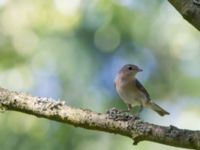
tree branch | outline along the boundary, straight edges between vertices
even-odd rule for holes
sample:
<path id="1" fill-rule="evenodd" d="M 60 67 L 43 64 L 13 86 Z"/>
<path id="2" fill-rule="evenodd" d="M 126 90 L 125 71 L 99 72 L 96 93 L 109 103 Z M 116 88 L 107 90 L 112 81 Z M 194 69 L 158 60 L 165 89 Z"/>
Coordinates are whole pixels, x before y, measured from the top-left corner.
<path id="1" fill-rule="evenodd" d="M 30 95 L 22 93 L 10 91 L 2 88 L 0 88 L 0 107 L 6 110 L 12 110 L 21 112 L 57 121 L 88 129 L 103 131 L 118 134 L 132 138 L 134 141 L 134 145 L 141 141 L 145 140 L 160 143 L 177 147 L 181 147 L 195 149 L 200 149 L 200 131 L 194 131 L 182 129 L 179 129 L 173 126 L 166 127 L 152 124 L 143 121 L 139 119 L 132 120 L 126 121 L 118 121 L 115 119 L 111 119 L 109 114 L 97 113 L 87 109 L 80 109 L 71 107 L 67 105 L 62 101 L 57 101 L 50 98 L 34 97 Z"/>
<path id="2" fill-rule="evenodd" d="M 200 31 L 200 0 L 168 0 L 179 12 L 183 17 L 185 19 L 190 23 L 197 29 Z"/>

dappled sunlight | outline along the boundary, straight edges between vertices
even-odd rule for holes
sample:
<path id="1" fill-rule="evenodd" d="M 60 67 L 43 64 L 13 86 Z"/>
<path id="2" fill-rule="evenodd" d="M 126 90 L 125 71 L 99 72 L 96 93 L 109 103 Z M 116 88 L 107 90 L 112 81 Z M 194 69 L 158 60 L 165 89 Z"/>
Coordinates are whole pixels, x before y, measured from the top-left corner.
<path id="1" fill-rule="evenodd" d="M 54 0 L 56 8 L 57 8 L 57 10 L 66 15 L 74 15 L 79 12 L 81 4 L 82 1 L 80 0 L 72 0 L 74 1 L 66 0 Z"/>
<path id="2" fill-rule="evenodd" d="M 181 128 L 189 129 L 198 130 L 200 129 L 200 123 L 199 116 L 200 112 L 196 113 L 198 112 L 192 111 L 187 111 L 183 112 L 180 116 L 178 120 L 177 118 L 177 126 Z"/>
<path id="3" fill-rule="evenodd" d="M 1 7 L 5 6 L 8 1 L 9 0 L 0 0 L 0 7 Z"/>
<path id="4" fill-rule="evenodd" d="M 5 88 L 12 89 L 10 90 L 15 90 L 24 91 L 30 88 L 33 84 L 33 78 L 32 78 L 30 70 L 27 70 L 27 68 L 21 67 L 18 68 L 7 70 L 3 72 L 1 72 L 0 77 L 0 85 Z"/>
<path id="5" fill-rule="evenodd" d="M 14 35 L 12 41 L 16 51 L 21 55 L 25 56 L 30 55 L 32 55 L 37 48 L 39 40 L 38 36 L 33 32 L 29 31 L 24 31 L 26 32 L 22 32 L 19 36 L 19 34 Z"/>

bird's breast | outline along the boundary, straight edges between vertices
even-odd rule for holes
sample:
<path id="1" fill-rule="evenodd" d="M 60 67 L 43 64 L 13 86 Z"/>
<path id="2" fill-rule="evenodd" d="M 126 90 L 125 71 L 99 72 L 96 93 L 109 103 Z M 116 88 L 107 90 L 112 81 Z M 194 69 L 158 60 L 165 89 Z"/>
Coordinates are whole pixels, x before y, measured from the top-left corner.
<path id="1" fill-rule="evenodd" d="M 140 103 L 139 98 L 140 100 L 140 96 L 141 97 L 136 88 L 137 87 L 133 85 L 135 84 L 131 81 L 129 82 L 130 81 L 116 80 L 115 85 L 116 83 L 116 89 L 118 93 L 125 103 L 131 104 Z"/>

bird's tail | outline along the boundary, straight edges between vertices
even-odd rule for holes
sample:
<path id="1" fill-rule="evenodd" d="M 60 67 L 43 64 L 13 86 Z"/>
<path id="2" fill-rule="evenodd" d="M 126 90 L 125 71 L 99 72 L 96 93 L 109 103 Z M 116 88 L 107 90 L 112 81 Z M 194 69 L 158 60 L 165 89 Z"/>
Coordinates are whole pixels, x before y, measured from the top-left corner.
<path id="1" fill-rule="evenodd" d="M 160 116 L 169 115 L 170 113 L 165 110 L 155 103 L 153 102 L 149 102 L 149 105 L 148 106 L 153 110 L 159 114 Z"/>

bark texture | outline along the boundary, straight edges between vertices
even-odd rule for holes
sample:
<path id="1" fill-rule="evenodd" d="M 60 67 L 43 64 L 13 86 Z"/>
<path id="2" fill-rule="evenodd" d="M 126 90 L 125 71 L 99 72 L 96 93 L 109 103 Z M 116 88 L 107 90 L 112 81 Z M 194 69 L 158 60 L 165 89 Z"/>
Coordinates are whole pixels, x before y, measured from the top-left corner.
<path id="1" fill-rule="evenodd" d="M 57 121 L 88 129 L 103 131 L 118 134 L 132 138 L 134 141 L 134 145 L 143 140 L 150 141 L 160 143 L 172 146 L 179 147 L 194 149 L 200 149 L 200 131 L 194 131 L 183 129 L 178 129 L 177 127 L 171 126 L 166 127 L 148 123 L 143 121 L 139 118 L 130 120 L 131 119 L 126 119 L 134 117 L 129 114 L 126 116 L 120 115 L 126 118 L 125 119 L 117 119 L 117 110 L 112 111 L 108 114 L 97 113 L 87 109 L 74 108 L 67 105 L 62 101 L 58 101 L 51 98 L 39 97 L 34 97 L 28 94 L 6 90 L 7 89 L 0 88 L 0 108 L 6 111 L 12 110 L 21 112 Z M 112 117 L 115 116 L 115 118 Z"/>
<path id="2" fill-rule="evenodd" d="M 197 29 L 200 31 L 200 0 L 168 0 L 177 10 L 183 17 L 185 19 L 190 23 Z"/>

